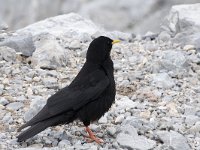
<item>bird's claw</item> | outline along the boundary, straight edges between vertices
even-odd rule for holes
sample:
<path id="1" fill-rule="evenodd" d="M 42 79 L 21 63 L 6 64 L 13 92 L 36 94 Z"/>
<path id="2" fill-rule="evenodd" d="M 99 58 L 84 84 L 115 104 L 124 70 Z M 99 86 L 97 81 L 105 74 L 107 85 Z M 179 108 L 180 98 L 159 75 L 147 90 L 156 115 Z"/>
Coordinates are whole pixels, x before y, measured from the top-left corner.
<path id="1" fill-rule="evenodd" d="M 87 143 L 95 142 L 94 141 L 99 144 L 103 143 L 105 142 L 101 139 L 96 137 L 92 131 L 87 127 L 86 128 L 87 133 L 88 131 L 89 136 L 84 136 L 89 139 L 86 140 Z"/>

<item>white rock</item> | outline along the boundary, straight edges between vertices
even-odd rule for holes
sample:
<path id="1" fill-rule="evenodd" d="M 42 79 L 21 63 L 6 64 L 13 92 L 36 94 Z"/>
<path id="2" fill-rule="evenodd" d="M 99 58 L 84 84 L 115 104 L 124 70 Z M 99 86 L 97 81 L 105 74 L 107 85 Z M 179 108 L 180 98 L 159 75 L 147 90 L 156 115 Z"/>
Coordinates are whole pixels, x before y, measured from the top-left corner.
<path id="1" fill-rule="evenodd" d="M 138 103 L 136 102 L 134 102 L 131 100 L 126 96 L 125 96 L 121 99 L 120 100 L 116 100 L 116 102 L 115 102 L 118 107 L 116 108 L 121 109 L 128 109 L 136 107 Z"/>
<path id="2" fill-rule="evenodd" d="M 189 51 L 190 50 L 194 50 L 195 48 L 195 46 L 193 45 L 185 45 L 183 48 L 183 50 Z"/>
<path id="3" fill-rule="evenodd" d="M 195 31 L 200 31 L 200 22 L 198 18 L 200 17 L 200 5 L 198 2 L 197 4 L 183 5 L 177 5 L 172 7 L 168 17 L 169 22 L 168 26 L 172 32 L 176 33 L 180 31 L 192 30 Z"/>
<path id="4" fill-rule="evenodd" d="M 117 117 L 115 120 L 116 125 L 117 124 L 121 123 L 124 119 L 124 115 L 122 114 L 118 116 Z"/>
<path id="5" fill-rule="evenodd" d="M 17 31 L 19 33 L 31 33 L 33 36 L 38 35 L 42 33 L 48 33 L 57 37 L 67 36 L 67 37 L 76 39 L 80 40 L 82 34 L 87 34 L 91 35 L 98 31 L 102 30 L 91 21 L 86 19 L 85 19 L 79 15 L 74 13 L 68 13 L 70 14 L 62 15 L 46 19 L 42 21 L 35 23 Z"/>
<path id="6" fill-rule="evenodd" d="M 35 52 L 34 52 L 31 61 L 32 59 L 32 64 L 37 67 L 43 68 L 47 68 L 54 69 L 58 67 L 65 66 L 67 65 L 68 60 L 67 51 L 63 48 L 60 45 L 55 38 L 50 35 L 47 35 L 47 36 L 43 38 L 43 36 L 42 36 L 40 41 L 37 43 Z"/>
<path id="7" fill-rule="evenodd" d="M 79 49 L 80 47 L 80 41 L 76 40 L 74 40 L 69 44 L 69 48 L 72 49 Z"/>

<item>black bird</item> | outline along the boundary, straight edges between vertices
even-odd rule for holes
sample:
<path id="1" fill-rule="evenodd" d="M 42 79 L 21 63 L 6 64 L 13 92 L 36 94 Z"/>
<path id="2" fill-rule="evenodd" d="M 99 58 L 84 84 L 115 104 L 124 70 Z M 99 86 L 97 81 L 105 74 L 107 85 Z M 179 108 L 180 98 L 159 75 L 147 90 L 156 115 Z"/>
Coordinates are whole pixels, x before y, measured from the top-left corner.
<path id="1" fill-rule="evenodd" d="M 63 124 L 69 123 L 77 119 L 83 122 L 89 135 L 90 141 L 94 141 L 100 144 L 102 140 L 95 137 L 93 133 L 89 128 L 90 122 L 97 120 L 101 117 L 108 111 L 115 99 L 116 92 L 115 83 L 113 72 L 114 72 L 113 66 L 113 62 L 111 59 L 110 54 L 113 44 L 119 42 L 119 40 L 112 40 L 108 37 L 100 36 L 92 41 L 88 49 L 86 57 L 86 61 L 82 68 L 70 85 L 60 90 L 49 98 L 46 105 L 42 109 L 40 112 L 29 121 L 18 129 L 19 132 L 24 128 L 30 126 L 29 128 L 17 136 L 19 142 L 24 141 L 29 138 L 39 133 L 44 130 L 48 127 Z"/>

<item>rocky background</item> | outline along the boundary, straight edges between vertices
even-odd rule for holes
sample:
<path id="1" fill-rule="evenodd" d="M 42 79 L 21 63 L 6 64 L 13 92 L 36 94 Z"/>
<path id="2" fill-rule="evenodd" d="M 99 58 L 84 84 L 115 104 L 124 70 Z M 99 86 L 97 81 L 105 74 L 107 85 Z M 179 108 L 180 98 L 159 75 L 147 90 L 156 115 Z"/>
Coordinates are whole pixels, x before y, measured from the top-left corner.
<path id="1" fill-rule="evenodd" d="M 125 0 L 127 1 L 121 0 L 72 0 L 35 0 L 31 1 L 23 0 L 0 0 L 0 23 L 6 28 L 8 24 L 9 29 L 18 29 L 35 22 L 50 17 L 68 13 L 73 12 L 80 14 L 84 17 L 91 19 L 96 24 L 98 24 L 102 26 L 106 29 L 111 31 L 115 30 L 119 30 L 125 32 L 131 32 L 143 34 L 150 30 L 150 31 L 157 32 L 159 31 L 159 27 L 161 23 L 164 16 L 166 16 L 172 6 L 178 4 L 194 3 L 198 3 L 200 0 Z"/>
<path id="2" fill-rule="evenodd" d="M 96 150 L 111 149 L 146 150 L 150 149 L 159 150 L 181 150 L 200 149 L 200 105 L 199 101 L 200 93 L 200 9 L 200 4 L 186 5 L 173 6 L 160 27 L 161 33 L 147 32 L 142 36 L 129 33 L 124 33 L 119 31 L 109 32 L 102 27 L 83 17 L 75 13 L 71 13 L 46 19 L 13 32 L 5 30 L 7 28 L 1 28 L 0 35 L 0 134 L 0 149 L 5 150 L 15 149 L 16 150 L 27 150 L 50 149 L 54 150 L 63 149 L 92 149 Z M 101 35 L 105 35 L 115 39 L 121 39 L 121 43 L 114 45 L 112 52 L 115 70 L 115 78 L 117 86 L 116 102 L 112 107 L 98 122 L 91 124 L 92 130 L 97 133 L 97 136 L 103 138 L 105 143 L 101 145 L 94 143 L 85 143 L 84 137 L 85 133 L 83 124 L 78 121 L 70 124 L 49 128 L 26 142 L 20 143 L 16 143 L 17 128 L 30 119 L 43 107 L 48 97 L 71 82 L 82 66 L 85 60 L 85 55 L 89 44 L 93 39 Z M 31 1 L 35 6 L 37 1 Z"/>

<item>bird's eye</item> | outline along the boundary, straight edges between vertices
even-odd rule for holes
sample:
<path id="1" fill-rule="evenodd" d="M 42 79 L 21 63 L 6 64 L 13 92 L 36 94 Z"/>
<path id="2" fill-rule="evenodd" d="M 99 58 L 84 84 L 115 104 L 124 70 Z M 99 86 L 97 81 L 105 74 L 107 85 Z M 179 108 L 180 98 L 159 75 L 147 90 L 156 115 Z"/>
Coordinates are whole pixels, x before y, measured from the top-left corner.
<path id="1" fill-rule="evenodd" d="M 111 42 L 109 41 L 106 43 L 109 45 L 111 45 Z"/>

